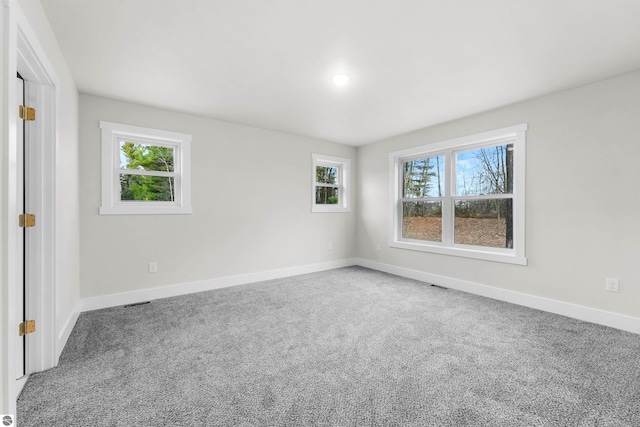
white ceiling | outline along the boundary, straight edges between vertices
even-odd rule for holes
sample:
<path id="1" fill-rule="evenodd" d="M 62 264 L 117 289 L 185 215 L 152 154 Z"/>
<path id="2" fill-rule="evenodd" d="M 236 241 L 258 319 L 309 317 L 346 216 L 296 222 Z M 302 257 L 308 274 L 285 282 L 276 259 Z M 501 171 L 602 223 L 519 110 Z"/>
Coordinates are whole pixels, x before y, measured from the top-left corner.
<path id="1" fill-rule="evenodd" d="M 180 111 L 248 125 L 354 145 L 360 145 L 515 102 L 640 69 L 640 0 L 41 0 L 80 92 Z M 346 87 L 338 88 L 330 80 L 335 73 L 348 73 L 352 79 Z"/>

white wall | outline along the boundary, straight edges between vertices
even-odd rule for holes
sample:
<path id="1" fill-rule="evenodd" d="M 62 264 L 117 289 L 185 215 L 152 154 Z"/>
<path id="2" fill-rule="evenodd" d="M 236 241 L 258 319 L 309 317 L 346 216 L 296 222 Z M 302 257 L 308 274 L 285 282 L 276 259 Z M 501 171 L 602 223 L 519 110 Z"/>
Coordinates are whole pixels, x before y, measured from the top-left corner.
<path id="1" fill-rule="evenodd" d="M 356 174 L 355 148 L 287 134 L 269 131 L 82 94 L 80 98 L 81 248 L 81 296 L 85 298 L 285 268 L 345 259 L 355 256 L 355 205 L 352 213 L 311 213 L 311 153 L 352 158 L 352 177 Z M 99 215 L 101 183 L 100 158 L 100 120 L 192 134 L 192 215 Z M 158 263 L 158 273 L 151 274 L 146 271 L 150 260 Z M 334 250 L 327 250 L 331 241 Z"/>
<path id="2" fill-rule="evenodd" d="M 637 266 L 640 258 L 640 191 L 637 186 L 640 181 L 640 146 L 637 135 L 637 125 L 640 114 L 640 71 L 586 86 L 543 97 L 381 141 L 358 149 L 358 255 L 367 260 L 495 287 L 640 318 L 640 271 Z M 388 152 L 395 151 L 526 122 L 530 125 L 527 135 L 526 254 L 529 266 L 510 265 L 387 247 L 389 225 L 389 185 Z M 604 292 L 605 277 L 620 278 L 620 294 Z M 381 251 L 375 251 L 375 244 L 383 243 Z"/>

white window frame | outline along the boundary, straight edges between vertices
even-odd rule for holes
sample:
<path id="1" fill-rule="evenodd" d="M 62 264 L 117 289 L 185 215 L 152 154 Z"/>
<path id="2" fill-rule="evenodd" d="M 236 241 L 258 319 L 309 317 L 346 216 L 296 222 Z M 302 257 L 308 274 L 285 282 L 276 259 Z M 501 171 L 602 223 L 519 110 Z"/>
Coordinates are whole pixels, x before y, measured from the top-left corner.
<path id="1" fill-rule="evenodd" d="M 100 121 L 100 127 L 102 131 L 102 204 L 100 208 L 100 215 L 129 214 L 191 214 L 190 169 L 190 144 L 193 136 L 187 134 L 129 125 Z M 120 141 L 124 139 L 133 142 L 174 148 L 174 172 L 170 173 L 162 172 L 153 172 L 149 175 L 158 175 L 169 174 L 174 178 L 175 194 L 175 201 L 121 201 L 119 174 L 126 171 L 120 169 Z"/>
<path id="2" fill-rule="evenodd" d="M 317 154 L 312 154 L 312 189 L 311 194 L 312 212 L 350 212 L 350 201 L 349 203 L 350 193 L 349 189 L 350 183 L 350 168 L 351 160 L 346 158 L 336 157 Z M 323 186 L 338 187 L 339 191 L 339 203 L 334 205 L 320 204 L 316 204 L 316 186 Z M 334 167 L 338 169 L 338 174 L 337 185 L 329 185 L 316 182 L 316 166 Z"/>
<path id="3" fill-rule="evenodd" d="M 390 193 L 392 200 L 390 215 L 390 227 L 389 246 L 398 248 L 522 265 L 526 265 L 525 246 L 525 150 L 527 123 L 514 126 L 398 151 L 389 154 L 390 179 Z M 513 167 L 514 171 L 513 182 L 513 223 L 514 241 L 513 248 L 501 248 L 456 244 L 453 237 L 454 212 L 453 205 L 456 199 L 491 198 L 502 198 L 502 195 L 475 196 L 455 196 L 455 152 L 497 145 L 500 144 L 513 144 Z M 424 157 L 432 157 L 444 154 L 445 160 L 445 196 L 437 199 L 442 201 L 443 223 L 442 242 L 402 238 L 402 162 L 413 158 Z"/>

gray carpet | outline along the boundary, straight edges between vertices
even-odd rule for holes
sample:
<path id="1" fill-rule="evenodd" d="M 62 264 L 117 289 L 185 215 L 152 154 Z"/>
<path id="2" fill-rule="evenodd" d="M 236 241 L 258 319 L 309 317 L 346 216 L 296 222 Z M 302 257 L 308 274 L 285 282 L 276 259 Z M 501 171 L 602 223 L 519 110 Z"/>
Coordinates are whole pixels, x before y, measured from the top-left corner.
<path id="1" fill-rule="evenodd" d="M 114 308 L 82 313 L 56 368 L 31 376 L 18 402 L 19 426 L 508 426 L 640 426 L 640 336 L 357 267 L 353 267 L 153 301 L 146 305 Z"/>

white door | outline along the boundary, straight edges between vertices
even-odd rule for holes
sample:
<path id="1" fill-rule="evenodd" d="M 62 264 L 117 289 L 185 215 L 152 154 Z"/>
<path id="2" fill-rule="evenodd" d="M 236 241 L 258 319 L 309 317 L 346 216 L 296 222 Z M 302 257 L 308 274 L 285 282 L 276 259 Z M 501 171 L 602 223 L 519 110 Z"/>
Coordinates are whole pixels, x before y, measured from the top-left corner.
<path id="1" fill-rule="evenodd" d="M 19 117 L 18 112 L 21 105 L 24 105 L 24 82 L 22 78 L 18 76 L 17 81 L 18 104 L 15 109 L 16 113 L 15 115 L 17 122 L 17 144 L 18 148 L 17 163 L 17 206 L 24 214 L 25 210 L 25 137 L 25 128 L 24 121 Z M 20 306 L 16 312 L 18 317 L 15 321 L 16 326 L 24 321 L 26 316 L 25 309 L 25 236 L 26 228 L 22 228 L 19 233 L 18 256 L 17 276 L 18 286 L 16 286 L 18 294 L 15 300 Z M 20 336 L 16 327 L 15 336 L 17 353 L 16 362 L 16 379 L 23 377 L 26 372 L 25 367 L 26 336 Z M 20 227 L 17 218 L 13 220 L 14 227 Z"/>

